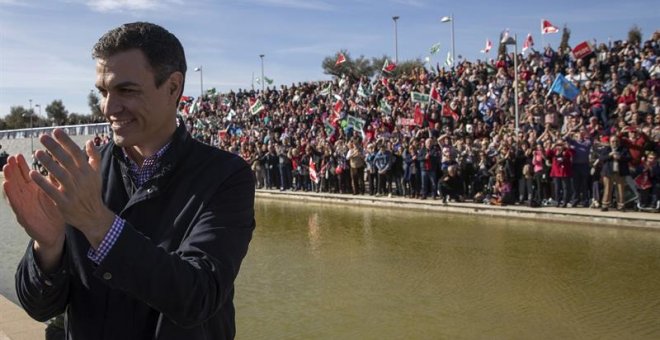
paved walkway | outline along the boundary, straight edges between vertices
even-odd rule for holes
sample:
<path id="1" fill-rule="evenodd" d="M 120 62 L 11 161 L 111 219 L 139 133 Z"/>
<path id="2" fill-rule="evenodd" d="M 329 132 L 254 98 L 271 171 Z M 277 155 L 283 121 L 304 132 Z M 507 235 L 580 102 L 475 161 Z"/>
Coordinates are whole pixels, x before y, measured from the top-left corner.
<path id="1" fill-rule="evenodd" d="M 475 214 L 508 218 L 537 219 L 564 222 L 607 225 L 612 226 L 660 229 L 660 213 L 642 212 L 620 212 L 613 210 L 604 213 L 598 209 L 582 208 L 561 208 L 551 207 L 533 208 L 515 205 L 505 206 L 494 206 L 472 203 L 452 203 L 444 204 L 439 200 L 423 200 L 398 197 L 380 197 L 356 195 L 283 191 L 258 189 L 257 198 L 282 200 L 280 199 L 324 203 L 331 203 L 391 208 L 428 210 L 432 211 L 465 214 Z"/>
<path id="2" fill-rule="evenodd" d="M 23 309 L 0 295 L 0 340 L 26 340 L 45 339 L 45 329 L 46 325 L 43 323 L 35 321 L 29 317 Z"/>

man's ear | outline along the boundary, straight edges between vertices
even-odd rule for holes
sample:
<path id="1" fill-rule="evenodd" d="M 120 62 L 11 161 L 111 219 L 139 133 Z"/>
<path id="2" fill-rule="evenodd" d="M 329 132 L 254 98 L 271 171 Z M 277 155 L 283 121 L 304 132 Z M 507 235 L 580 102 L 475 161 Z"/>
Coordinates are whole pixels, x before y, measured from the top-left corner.
<path id="1" fill-rule="evenodd" d="M 182 73 L 177 71 L 172 73 L 169 77 L 167 81 L 164 85 L 168 87 L 169 92 L 171 101 L 175 102 L 181 97 L 183 90 L 183 84 L 184 78 Z"/>

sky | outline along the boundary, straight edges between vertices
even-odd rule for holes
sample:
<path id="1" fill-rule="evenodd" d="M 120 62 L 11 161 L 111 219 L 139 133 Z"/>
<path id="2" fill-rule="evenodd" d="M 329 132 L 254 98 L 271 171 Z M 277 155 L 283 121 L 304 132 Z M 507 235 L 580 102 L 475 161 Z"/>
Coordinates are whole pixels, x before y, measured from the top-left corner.
<path id="1" fill-rule="evenodd" d="M 469 60 L 494 56 L 500 31 L 507 29 L 521 40 L 530 32 L 538 49 L 543 43 L 557 47 L 562 34 L 540 35 L 540 22 L 543 17 L 560 28 L 566 25 L 571 31 L 570 45 L 574 45 L 585 40 L 603 42 L 626 39 L 628 30 L 634 25 L 640 27 L 645 41 L 660 27 L 660 9 L 657 0 L 511 1 L 506 2 L 425 0 L 139 0 L 0 0 L 0 117 L 7 115 L 12 106 L 35 107 L 39 104 L 45 117 L 45 107 L 54 100 L 62 100 L 69 113 L 90 114 L 86 96 L 94 89 L 94 61 L 91 57 L 91 48 L 102 34 L 120 24 L 137 21 L 149 21 L 163 26 L 179 38 L 185 48 L 188 65 L 184 95 L 198 96 L 202 83 L 204 90 L 214 87 L 219 91 L 252 87 L 253 78 L 261 75 L 260 54 L 264 54 L 264 74 L 277 85 L 329 79 L 321 67 L 322 60 L 344 49 L 353 57 L 363 55 L 368 58 L 395 55 L 395 26 L 392 17 L 399 16 L 396 27 L 399 60 L 425 59 L 432 45 L 440 43 L 441 51 L 432 57 L 432 63 L 443 62 L 451 48 L 451 23 L 441 23 L 440 17 L 451 15 L 454 19 L 455 54 Z M 493 40 L 494 46 L 489 56 L 482 54 L 486 39 Z M 200 65 L 203 72 L 193 72 Z"/>

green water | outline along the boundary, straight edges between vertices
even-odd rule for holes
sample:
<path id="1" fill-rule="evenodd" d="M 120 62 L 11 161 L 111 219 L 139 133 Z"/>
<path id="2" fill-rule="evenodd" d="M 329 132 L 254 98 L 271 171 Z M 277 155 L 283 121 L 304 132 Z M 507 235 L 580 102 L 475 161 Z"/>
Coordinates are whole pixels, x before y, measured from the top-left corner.
<path id="1" fill-rule="evenodd" d="M 660 232 L 579 225 L 543 223 L 423 212 L 257 200 L 257 228 L 237 283 L 238 339 L 615 339 L 660 339 Z"/>

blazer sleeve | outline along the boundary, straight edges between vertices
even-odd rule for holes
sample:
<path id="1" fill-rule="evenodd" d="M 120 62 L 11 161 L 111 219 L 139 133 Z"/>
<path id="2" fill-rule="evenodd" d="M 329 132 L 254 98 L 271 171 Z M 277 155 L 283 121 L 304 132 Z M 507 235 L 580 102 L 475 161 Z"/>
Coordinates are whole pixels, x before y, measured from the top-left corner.
<path id="1" fill-rule="evenodd" d="M 66 243 L 62 257 L 62 261 L 56 270 L 51 273 L 45 273 L 38 266 L 33 249 L 34 241 L 30 241 L 26 251 L 18 266 L 15 277 L 16 291 L 20 303 L 25 310 L 33 319 L 43 322 L 57 315 L 63 313 L 68 303 L 69 282 L 70 278 L 66 253 L 67 248 Z"/>

